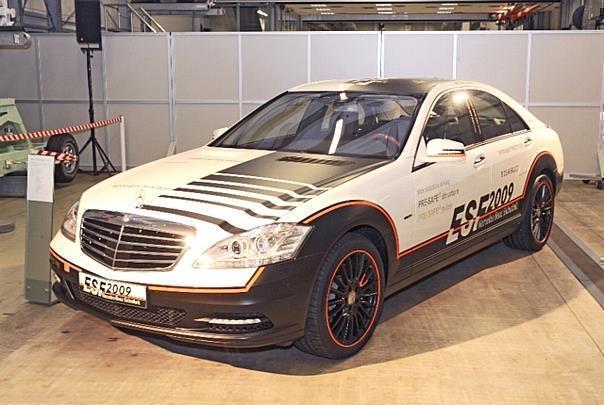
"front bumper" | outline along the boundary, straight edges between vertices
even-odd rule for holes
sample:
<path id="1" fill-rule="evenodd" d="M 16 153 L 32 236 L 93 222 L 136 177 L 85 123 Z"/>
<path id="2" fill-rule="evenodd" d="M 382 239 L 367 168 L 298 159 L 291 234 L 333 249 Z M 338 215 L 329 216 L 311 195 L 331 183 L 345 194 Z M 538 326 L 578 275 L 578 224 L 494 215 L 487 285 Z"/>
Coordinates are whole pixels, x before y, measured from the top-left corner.
<path id="1" fill-rule="evenodd" d="M 289 345 L 304 334 L 306 314 L 315 277 L 322 255 L 308 256 L 284 263 L 266 266 L 246 292 L 198 292 L 194 289 L 185 288 L 162 291 L 147 288 L 147 308 L 141 308 L 110 301 L 84 293 L 78 286 L 78 272 L 86 271 L 66 261 L 55 252 L 51 254 L 51 267 L 58 277 L 52 289 L 60 301 L 75 309 L 84 311 L 108 321 L 115 326 L 164 336 L 172 339 L 214 346 L 240 348 L 254 348 L 275 345 Z M 208 319 L 224 319 L 231 320 L 250 319 L 261 320 L 259 323 L 238 325 L 232 324 L 208 323 Z"/>

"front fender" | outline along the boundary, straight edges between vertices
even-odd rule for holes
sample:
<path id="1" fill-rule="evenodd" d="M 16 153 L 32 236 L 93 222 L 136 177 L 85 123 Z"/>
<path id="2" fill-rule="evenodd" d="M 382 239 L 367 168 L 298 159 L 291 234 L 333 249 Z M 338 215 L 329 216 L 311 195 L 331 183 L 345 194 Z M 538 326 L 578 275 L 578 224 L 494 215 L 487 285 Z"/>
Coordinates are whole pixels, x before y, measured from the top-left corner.
<path id="1" fill-rule="evenodd" d="M 361 227 L 373 228 L 383 239 L 383 252 L 386 277 L 390 271 L 396 271 L 398 245 L 397 234 L 394 222 L 387 212 L 377 204 L 367 201 L 360 201 L 356 200 L 338 203 L 321 210 L 301 221 L 304 224 L 312 225 L 313 229 L 301 250 L 300 255 L 309 255 L 321 252 L 324 258 L 336 242 L 345 234 Z"/>

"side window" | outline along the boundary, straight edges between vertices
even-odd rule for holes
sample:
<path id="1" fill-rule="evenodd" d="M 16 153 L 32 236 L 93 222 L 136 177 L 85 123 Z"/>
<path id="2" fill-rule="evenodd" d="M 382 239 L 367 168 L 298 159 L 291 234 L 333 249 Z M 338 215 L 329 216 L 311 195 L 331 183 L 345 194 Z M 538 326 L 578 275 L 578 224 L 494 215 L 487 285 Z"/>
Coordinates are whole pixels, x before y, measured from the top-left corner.
<path id="1" fill-rule="evenodd" d="M 472 91 L 472 100 L 474 108 L 479 124 L 481 133 L 485 140 L 512 132 L 511 128 L 507 120 L 507 116 L 502 103 L 498 98 L 488 93 L 481 91 Z"/>
<path id="2" fill-rule="evenodd" d="M 443 139 L 449 139 L 461 142 L 466 146 L 471 145 L 480 141 L 470 118 L 468 103 L 468 97 L 466 91 L 454 91 L 446 94 L 439 99 L 430 113 L 424 132 L 424 139 L 426 143 L 430 140 L 438 138 Z"/>
<path id="3" fill-rule="evenodd" d="M 513 132 L 528 130 L 528 126 L 525 123 L 520 117 L 513 109 L 503 102 L 502 102 L 508 121 L 512 131 Z"/>

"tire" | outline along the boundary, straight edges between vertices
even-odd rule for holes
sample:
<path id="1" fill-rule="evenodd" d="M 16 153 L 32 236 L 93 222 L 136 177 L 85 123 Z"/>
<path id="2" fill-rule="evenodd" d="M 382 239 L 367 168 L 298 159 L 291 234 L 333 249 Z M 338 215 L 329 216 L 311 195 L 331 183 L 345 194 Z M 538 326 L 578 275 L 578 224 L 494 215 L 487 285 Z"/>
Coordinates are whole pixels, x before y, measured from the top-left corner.
<path id="1" fill-rule="evenodd" d="M 306 321 L 305 336 L 295 343 L 296 347 L 310 354 L 332 359 L 342 359 L 356 354 L 367 343 L 374 331 L 382 311 L 384 290 L 385 286 L 383 264 L 378 250 L 367 238 L 359 234 L 350 233 L 343 236 L 328 253 L 322 264 L 314 285 Z"/>
<path id="2" fill-rule="evenodd" d="M 55 135 L 50 138 L 47 143 L 46 149 L 50 151 L 64 153 L 69 153 L 75 155 L 78 159 L 74 161 L 66 161 L 60 164 L 55 165 L 55 182 L 60 183 L 68 183 L 72 181 L 77 174 L 79 166 L 79 149 L 75 139 L 71 134 L 61 134 L 59 135 Z"/>
<path id="3" fill-rule="evenodd" d="M 604 180 L 600 180 L 598 181 L 597 181 L 596 185 L 597 189 L 602 190 L 604 189 Z"/>
<path id="4" fill-rule="evenodd" d="M 519 229 L 513 234 L 503 239 L 505 244 L 510 248 L 531 251 L 538 251 L 544 246 L 548 239 L 553 225 L 554 210 L 555 204 L 555 195 L 553 185 L 551 180 L 547 175 L 541 174 L 534 181 L 527 200 L 525 201 L 522 221 Z"/>
<path id="5" fill-rule="evenodd" d="M 583 184 L 589 184 L 590 182 L 590 180 L 582 180 Z"/>

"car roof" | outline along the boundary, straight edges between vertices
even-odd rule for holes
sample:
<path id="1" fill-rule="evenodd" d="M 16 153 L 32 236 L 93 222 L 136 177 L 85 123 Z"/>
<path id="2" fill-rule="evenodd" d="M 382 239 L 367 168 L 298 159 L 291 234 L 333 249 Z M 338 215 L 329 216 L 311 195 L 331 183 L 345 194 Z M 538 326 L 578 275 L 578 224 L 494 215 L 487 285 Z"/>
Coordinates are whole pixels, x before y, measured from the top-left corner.
<path id="1" fill-rule="evenodd" d="M 437 85 L 446 83 L 453 84 L 460 83 L 452 80 L 432 79 L 416 79 L 388 78 L 382 79 L 377 78 L 373 79 L 335 80 L 321 81 L 300 85 L 289 90 L 293 92 L 316 91 L 353 91 L 367 93 L 380 93 L 404 95 L 413 95 L 426 94 Z"/>

